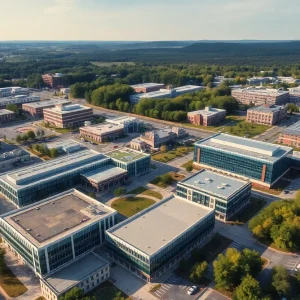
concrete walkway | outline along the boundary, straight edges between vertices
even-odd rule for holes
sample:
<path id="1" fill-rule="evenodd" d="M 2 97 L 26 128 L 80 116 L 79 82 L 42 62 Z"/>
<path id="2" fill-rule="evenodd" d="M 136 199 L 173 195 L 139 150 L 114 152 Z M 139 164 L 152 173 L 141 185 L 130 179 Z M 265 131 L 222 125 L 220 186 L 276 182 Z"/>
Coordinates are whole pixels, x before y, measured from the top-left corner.
<path id="1" fill-rule="evenodd" d="M 24 285 L 28 290 L 28 291 L 18 297 L 13 298 L 9 297 L 4 293 L 2 294 L 8 299 L 32 300 L 34 300 L 43 294 L 41 293 L 40 282 L 38 278 L 35 275 L 32 270 L 31 270 L 27 267 L 25 265 L 21 264 L 17 257 L 2 244 L 3 245 L 0 245 L 1 248 L 5 249 L 6 252 L 5 257 L 5 263 L 14 274 Z M 1 293 L 3 292 L 0 289 Z"/>

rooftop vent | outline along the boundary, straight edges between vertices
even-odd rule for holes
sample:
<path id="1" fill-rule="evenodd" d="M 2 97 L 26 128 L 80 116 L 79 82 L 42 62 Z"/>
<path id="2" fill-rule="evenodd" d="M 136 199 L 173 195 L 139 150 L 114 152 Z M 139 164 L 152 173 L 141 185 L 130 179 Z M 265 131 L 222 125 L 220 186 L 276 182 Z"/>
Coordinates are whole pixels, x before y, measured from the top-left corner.
<path id="1" fill-rule="evenodd" d="M 56 203 L 54 202 L 51 203 L 52 205 Z"/>
<path id="2" fill-rule="evenodd" d="M 39 206 L 38 208 L 37 206 L 36 210 L 40 210 Z"/>
<path id="3" fill-rule="evenodd" d="M 40 235 L 41 234 L 36 234 L 36 237 L 39 237 Z"/>
<path id="4" fill-rule="evenodd" d="M 19 219 L 15 219 L 15 222 L 19 222 Z"/>
<path id="5" fill-rule="evenodd" d="M 222 183 L 222 186 L 227 187 L 229 185 L 226 183 Z"/>
<path id="6" fill-rule="evenodd" d="M 63 228 L 63 230 L 65 231 L 69 228 L 67 227 Z"/>
<path id="7" fill-rule="evenodd" d="M 26 229 L 28 232 L 32 230 L 31 228 L 28 228 Z"/>
<path id="8" fill-rule="evenodd" d="M 206 176 L 205 181 L 210 182 L 212 182 L 212 179 L 211 179 L 207 177 Z"/>
<path id="9" fill-rule="evenodd" d="M 220 189 L 224 189 L 224 186 L 219 186 L 216 188 Z"/>

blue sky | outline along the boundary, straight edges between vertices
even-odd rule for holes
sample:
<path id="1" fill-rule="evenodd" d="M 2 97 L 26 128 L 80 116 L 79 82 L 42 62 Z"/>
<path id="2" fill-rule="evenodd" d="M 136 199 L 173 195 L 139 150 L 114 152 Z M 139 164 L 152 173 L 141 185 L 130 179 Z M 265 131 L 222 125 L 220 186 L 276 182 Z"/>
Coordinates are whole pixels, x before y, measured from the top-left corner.
<path id="1" fill-rule="evenodd" d="M 186 40 L 219 39 L 227 40 L 234 39 L 300 39 L 300 0 L 164 0 L 31 0 L 2 0 L 0 8 L 0 40 Z"/>

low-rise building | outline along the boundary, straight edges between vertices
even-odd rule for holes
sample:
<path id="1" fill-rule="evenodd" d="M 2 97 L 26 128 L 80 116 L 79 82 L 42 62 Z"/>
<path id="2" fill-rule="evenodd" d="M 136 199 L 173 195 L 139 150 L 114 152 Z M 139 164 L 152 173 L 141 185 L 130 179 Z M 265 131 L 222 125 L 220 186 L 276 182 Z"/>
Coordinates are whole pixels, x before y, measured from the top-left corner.
<path id="1" fill-rule="evenodd" d="M 16 149 L 11 151 L 2 153 L 0 151 L 0 169 L 9 166 L 11 166 L 17 163 L 28 161 L 30 160 L 30 154 L 26 151 L 20 148 L 21 149 Z"/>
<path id="2" fill-rule="evenodd" d="M 168 269 L 173 268 L 182 259 L 195 248 L 199 246 L 206 241 L 213 231 L 215 220 L 213 209 L 173 196 L 162 200 L 133 216 L 106 231 L 107 248 L 111 259 L 145 281 L 152 282 L 164 274 Z"/>
<path id="3" fill-rule="evenodd" d="M 223 175 L 219 173 L 206 170 L 201 170 L 201 171 L 177 183 L 177 187 L 176 192 L 177 196 L 211 208 L 215 210 L 215 217 L 223 221 L 227 221 L 234 215 L 242 209 L 249 203 L 251 195 L 251 182 L 238 179 Z"/>
<path id="4" fill-rule="evenodd" d="M 59 88 L 63 86 L 63 74 L 61 73 L 57 73 L 53 74 L 49 73 L 50 74 L 46 74 L 42 75 L 42 79 L 43 79 L 45 85 L 52 88 Z"/>
<path id="5" fill-rule="evenodd" d="M 106 122 L 112 124 L 123 126 L 124 134 L 139 132 L 143 129 L 143 121 L 135 117 L 125 116 L 121 117 L 119 117 L 111 119 L 106 119 Z"/>
<path id="6" fill-rule="evenodd" d="M 43 109 L 44 115 L 44 121 L 56 127 L 61 128 L 66 128 L 75 127 L 83 125 L 85 121 L 92 121 L 93 112 L 92 108 L 84 106 L 78 104 L 66 105 L 56 104 L 54 108 Z"/>
<path id="7" fill-rule="evenodd" d="M 294 83 L 299 84 L 300 82 L 300 80 L 298 79 L 294 79 L 296 78 L 290 77 L 278 76 L 277 79 L 278 82 L 283 83 L 292 84 L 296 84 Z"/>
<path id="8" fill-rule="evenodd" d="M 247 112 L 247 122 L 249 122 L 259 124 L 269 125 L 271 126 L 276 124 L 283 120 L 287 117 L 287 106 L 271 105 L 264 104 L 264 105 L 253 107 L 248 109 Z"/>
<path id="9" fill-rule="evenodd" d="M 300 121 L 299 121 L 294 124 L 290 126 L 283 131 L 278 138 L 278 143 L 293 147 L 300 148 Z"/>
<path id="10" fill-rule="evenodd" d="M 32 95 L 26 96 L 28 95 L 19 95 L 15 96 L 7 97 L 0 98 L 0 109 L 4 109 L 9 104 L 13 104 L 17 105 L 17 107 L 21 108 L 23 103 L 29 103 L 36 102 L 40 101 L 40 96 Z"/>
<path id="11" fill-rule="evenodd" d="M 54 148 L 60 153 L 65 153 L 69 154 L 75 152 L 84 148 L 83 145 L 74 140 L 70 139 L 65 139 L 67 140 L 61 140 L 53 142 L 47 143 L 46 145 L 48 149 L 52 149 Z"/>
<path id="12" fill-rule="evenodd" d="M 35 117 L 42 117 L 43 115 L 43 110 L 48 108 L 52 108 L 56 106 L 57 105 L 64 105 L 71 104 L 71 101 L 67 100 L 55 99 L 50 99 L 52 100 L 47 100 L 31 103 L 26 103 L 22 104 L 22 109 L 25 113 L 26 112 Z"/>
<path id="13" fill-rule="evenodd" d="M 167 127 L 158 130 L 150 131 L 146 132 L 145 135 L 139 137 L 140 140 L 144 142 L 152 148 L 159 148 L 160 146 L 176 140 L 177 139 L 182 138 L 188 136 L 188 134 L 184 128 L 176 127 Z"/>
<path id="14" fill-rule="evenodd" d="M 140 83 L 142 84 L 131 85 L 131 86 L 137 94 L 138 93 L 147 93 L 155 91 L 157 91 L 164 88 L 165 86 L 164 84 L 158 83 Z"/>
<path id="15" fill-rule="evenodd" d="M 123 125 L 119 125 L 113 124 L 107 123 L 109 124 L 99 124 L 91 126 L 80 127 L 80 137 L 85 138 L 96 141 L 101 143 L 106 142 L 110 142 L 115 140 L 124 136 L 124 129 Z"/>
<path id="16" fill-rule="evenodd" d="M 151 99 L 170 98 L 174 98 L 183 94 L 195 92 L 203 89 L 203 87 L 199 86 L 191 85 L 188 85 L 184 86 L 175 88 L 161 89 L 153 92 L 136 94 L 130 96 L 130 101 L 132 105 L 134 105 L 138 103 L 141 99 Z"/>
<path id="17" fill-rule="evenodd" d="M 272 77 L 254 77 L 247 79 L 247 83 L 250 85 L 258 85 L 266 83 L 270 83 L 274 81 L 274 78 Z"/>
<path id="18" fill-rule="evenodd" d="M 290 102 L 294 103 L 298 105 L 300 105 L 300 86 L 293 88 L 289 88 Z"/>
<path id="19" fill-rule="evenodd" d="M 15 120 L 16 116 L 15 112 L 5 109 L 0 109 L 0 124 L 11 122 Z"/>
<path id="20" fill-rule="evenodd" d="M 265 104 L 274 105 L 283 105 L 289 102 L 289 92 L 281 90 L 273 89 L 267 89 L 259 87 L 255 88 L 254 87 L 250 87 L 248 88 L 240 89 L 236 89 L 232 90 L 232 97 L 234 97 L 239 103 L 247 105 L 254 105 L 256 106 Z"/>
<path id="21" fill-rule="evenodd" d="M 215 126 L 220 124 L 225 121 L 226 115 L 226 110 L 209 107 L 204 108 L 206 109 L 196 111 L 188 112 L 187 114 L 187 118 L 189 122 L 195 125 L 210 126 Z"/>
<path id="22" fill-rule="evenodd" d="M 18 95 L 29 95 L 29 90 L 28 88 L 16 87 L 6 87 L 4 88 L 0 88 L 0 97 L 8 97 Z"/>
<path id="23" fill-rule="evenodd" d="M 135 150 L 142 151 L 146 151 L 148 144 L 140 138 L 138 138 L 140 137 L 136 138 L 132 140 L 131 140 L 130 144 L 130 148 L 134 149 Z"/>

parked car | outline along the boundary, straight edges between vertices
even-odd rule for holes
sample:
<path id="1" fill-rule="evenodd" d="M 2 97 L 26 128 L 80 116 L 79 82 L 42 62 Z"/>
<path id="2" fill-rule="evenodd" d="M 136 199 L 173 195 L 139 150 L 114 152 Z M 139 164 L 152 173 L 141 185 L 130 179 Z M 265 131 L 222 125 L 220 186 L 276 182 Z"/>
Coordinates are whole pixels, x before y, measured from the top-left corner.
<path id="1" fill-rule="evenodd" d="M 284 194 L 288 194 L 290 192 L 288 190 L 284 190 Z"/>
<path id="2" fill-rule="evenodd" d="M 197 286 L 193 286 L 187 291 L 188 295 L 193 295 L 197 289 Z"/>
<path id="3" fill-rule="evenodd" d="M 296 271 L 296 272 L 300 271 L 300 264 L 299 264 L 295 267 L 294 271 Z"/>

